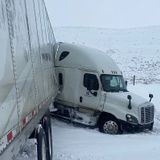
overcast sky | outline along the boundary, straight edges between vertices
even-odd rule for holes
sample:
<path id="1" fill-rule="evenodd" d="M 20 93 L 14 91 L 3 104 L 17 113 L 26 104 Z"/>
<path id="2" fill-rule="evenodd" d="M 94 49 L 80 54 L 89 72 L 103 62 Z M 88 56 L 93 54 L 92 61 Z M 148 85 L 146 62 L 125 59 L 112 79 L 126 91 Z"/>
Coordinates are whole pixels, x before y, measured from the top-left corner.
<path id="1" fill-rule="evenodd" d="M 127 28 L 140 27 L 145 26 L 160 25 L 160 0 L 45 0 L 51 21 L 54 27 L 63 26 L 84 26 L 112 28 Z"/>

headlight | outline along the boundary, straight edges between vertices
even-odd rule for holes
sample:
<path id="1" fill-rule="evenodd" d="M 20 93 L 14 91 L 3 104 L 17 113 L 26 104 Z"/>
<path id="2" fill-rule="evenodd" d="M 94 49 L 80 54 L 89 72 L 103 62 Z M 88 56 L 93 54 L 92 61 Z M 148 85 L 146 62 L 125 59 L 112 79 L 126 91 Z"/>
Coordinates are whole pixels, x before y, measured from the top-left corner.
<path id="1" fill-rule="evenodd" d="M 137 118 L 132 115 L 128 114 L 127 113 L 126 118 L 127 122 L 130 123 L 134 124 L 138 124 L 138 122 Z"/>

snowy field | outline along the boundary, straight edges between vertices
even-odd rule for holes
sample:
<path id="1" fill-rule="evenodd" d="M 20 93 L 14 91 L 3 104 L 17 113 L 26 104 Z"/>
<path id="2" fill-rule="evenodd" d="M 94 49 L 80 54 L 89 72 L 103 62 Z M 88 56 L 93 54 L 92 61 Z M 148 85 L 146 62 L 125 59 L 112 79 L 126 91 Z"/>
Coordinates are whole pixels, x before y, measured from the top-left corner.
<path id="1" fill-rule="evenodd" d="M 129 80 L 128 90 L 140 95 L 149 100 L 148 94 L 152 92 L 154 96 L 153 101 L 156 109 L 155 114 L 155 124 L 152 132 L 145 132 L 133 134 L 113 135 L 107 135 L 100 133 L 97 129 L 81 128 L 53 119 L 53 133 L 54 153 L 53 160 L 141 160 L 160 160 L 160 44 L 160 27 L 153 27 L 137 29 L 119 30 L 112 30 L 97 28 L 71 28 L 55 28 L 55 35 L 58 41 L 64 41 L 86 45 L 103 50 L 115 60 L 123 72 L 125 77 Z M 36 147 L 34 141 L 29 140 L 21 152 L 15 160 L 36 160 Z M 136 75 L 136 85 L 132 86 L 132 79 L 133 75 Z"/>

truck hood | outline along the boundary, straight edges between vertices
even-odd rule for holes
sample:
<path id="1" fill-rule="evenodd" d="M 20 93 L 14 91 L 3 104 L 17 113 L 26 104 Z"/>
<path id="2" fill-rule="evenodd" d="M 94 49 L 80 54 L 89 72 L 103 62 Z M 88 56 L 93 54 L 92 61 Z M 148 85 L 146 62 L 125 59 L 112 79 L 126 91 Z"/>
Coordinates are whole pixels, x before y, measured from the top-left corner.
<path id="1" fill-rule="evenodd" d="M 141 119 L 140 118 L 140 109 L 141 107 L 154 106 L 152 103 L 145 99 L 140 96 L 137 95 L 131 92 L 111 92 L 113 93 L 109 92 L 111 93 L 106 93 L 105 103 L 104 104 L 103 111 L 112 114 L 119 119 L 126 121 L 126 114 L 130 114 L 134 116 L 138 119 L 138 120 L 140 124 Z M 128 108 L 129 102 L 128 98 L 127 97 L 129 94 L 132 97 L 131 102 L 131 109 Z"/>
<path id="2" fill-rule="evenodd" d="M 132 107 L 138 107 L 138 106 L 143 104 L 144 103 L 148 102 L 147 100 L 142 97 L 135 94 L 131 92 L 113 92 L 111 93 L 107 93 L 107 102 L 111 102 L 116 105 L 119 106 L 119 105 L 128 106 L 129 101 L 127 97 L 129 94 L 132 98 L 131 101 Z"/>
<path id="3" fill-rule="evenodd" d="M 125 103 L 126 101 L 127 105 L 129 101 L 127 97 L 129 95 L 131 95 L 132 99 L 131 98 L 131 102 L 134 106 L 138 106 L 142 104 L 147 102 L 147 100 L 142 97 L 135 94 L 131 92 L 115 92 L 117 93 L 113 92 L 111 93 L 107 93 L 107 99 L 111 99 L 116 100 L 114 101 L 119 103 L 117 104 L 121 103 Z"/>

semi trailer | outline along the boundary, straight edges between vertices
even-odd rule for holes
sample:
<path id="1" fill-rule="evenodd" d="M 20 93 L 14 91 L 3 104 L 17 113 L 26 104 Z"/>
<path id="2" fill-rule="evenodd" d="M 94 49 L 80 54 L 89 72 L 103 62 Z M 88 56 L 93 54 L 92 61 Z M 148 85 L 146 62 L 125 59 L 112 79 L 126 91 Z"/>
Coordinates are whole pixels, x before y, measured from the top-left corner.
<path id="1" fill-rule="evenodd" d="M 47 12 L 44 1 L 42 0 L 0 0 L 0 160 L 13 160 L 28 138 L 37 138 L 37 150 L 38 160 L 52 160 L 52 140 L 51 125 L 48 106 L 53 102 L 58 90 L 55 77 L 54 58 L 54 53 L 53 46 L 56 42 L 54 36 L 51 24 Z"/>
<path id="2" fill-rule="evenodd" d="M 128 91 L 122 73 L 116 64 L 111 58 L 101 51 L 82 46 L 72 44 L 64 43 L 57 43 L 54 47 L 56 52 L 55 57 L 55 64 L 56 74 L 57 80 L 59 84 L 59 91 L 54 103 L 55 105 L 56 111 L 53 115 L 70 120 L 71 122 L 80 123 L 89 126 L 98 126 L 100 132 L 112 134 L 116 134 L 121 133 L 124 131 L 136 131 L 146 129 L 152 130 L 154 122 L 154 105 L 150 102 L 153 96 L 151 93 L 149 96 L 149 101 L 135 94 Z"/>

